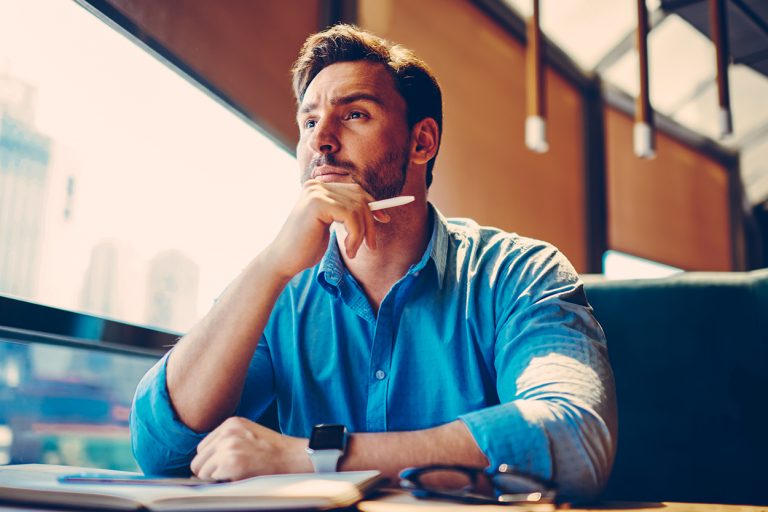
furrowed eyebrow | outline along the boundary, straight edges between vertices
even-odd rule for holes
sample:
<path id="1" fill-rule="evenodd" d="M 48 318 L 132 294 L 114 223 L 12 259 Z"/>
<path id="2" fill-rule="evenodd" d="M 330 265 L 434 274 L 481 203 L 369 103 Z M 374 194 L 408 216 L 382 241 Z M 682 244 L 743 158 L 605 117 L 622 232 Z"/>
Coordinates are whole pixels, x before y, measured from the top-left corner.
<path id="1" fill-rule="evenodd" d="M 349 95 L 331 99 L 331 104 L 335 106 L 338 105 L 344 105 L 352 103 L 359 101 L 369 101 L 375 103 L 380 106 L 384 105 L 383 101 L 378 97 L 372 94 L 368 93 L 354 93 Z"/>
<path id="2" fill-rule="evenodd" d="M 310 103 L 300 108 L 298 114 L 304 114 L 308 113 L 312 111 L 317 107 L 317 103 Z"/>
<path id="3" fill-rule="evenodd" d="M 384 102 L 378 97 L 369 93 L 364 93 L 354 93 L 344 96 L 333 98 L 329 101 L 333 106 L 344 105 L 360 101 L 370 101 L 380 106 L 384 106 Z M 311 112 L 317 108 L 318 104 L 315 102 L 307 104 L 300 108 L 298 114 L 305 114 Z"/>

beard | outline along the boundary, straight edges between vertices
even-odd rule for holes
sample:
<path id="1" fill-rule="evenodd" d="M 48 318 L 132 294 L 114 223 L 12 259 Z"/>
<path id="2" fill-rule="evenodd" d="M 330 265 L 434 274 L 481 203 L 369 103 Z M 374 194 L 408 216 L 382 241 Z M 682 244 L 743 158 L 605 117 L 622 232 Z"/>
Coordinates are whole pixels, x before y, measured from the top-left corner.
<path id="1" fill-rule="evenodd" d="M 405 184 L 407 174 L 410 140 L 408 140 L 403 149 L 396 149 L 386 154 L 376 161 L 366 165 L 360 166 L 350 161 L 339 160 L 334 154 L 324 154 L 314 158 L 303 170 L 301 180 L 302 184 L 310 178 L 315 167 L 322 165 L 327 165 L 343 169 L 348 172 L 352 180 L 359 185 L 376 200 L 386 199 L 400 194 Z"/>

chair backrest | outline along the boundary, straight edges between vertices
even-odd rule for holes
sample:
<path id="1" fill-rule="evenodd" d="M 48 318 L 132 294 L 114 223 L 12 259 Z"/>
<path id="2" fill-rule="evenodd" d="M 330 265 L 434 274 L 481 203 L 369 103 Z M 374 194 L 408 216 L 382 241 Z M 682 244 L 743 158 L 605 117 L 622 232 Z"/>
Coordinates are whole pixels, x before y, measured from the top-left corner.
<path id="1" fill-rule="evenodd" d="M 606 499 L 768 504 L 768 299 L 768 269 L 746 273 L 687 273 L 664 279 L 615 281 L 586 281 L 587 296 L 605 330 L 616 381 L 619 418 L 618 456 L 605 495 Z"/>

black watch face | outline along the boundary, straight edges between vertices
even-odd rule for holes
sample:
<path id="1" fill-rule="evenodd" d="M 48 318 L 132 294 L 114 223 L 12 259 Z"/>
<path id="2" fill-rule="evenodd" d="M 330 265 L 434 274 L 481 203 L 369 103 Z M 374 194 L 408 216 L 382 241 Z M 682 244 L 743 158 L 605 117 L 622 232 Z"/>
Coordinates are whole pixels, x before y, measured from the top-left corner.
<path id="1" fill-rule="evenodd" d="M 313 429 L 309 443 L 309 448 L 314 450 L 333 449 L 338 449 L 343 450 L 345 441 L 346 429 L 343 425 L 318 425 Z"/>

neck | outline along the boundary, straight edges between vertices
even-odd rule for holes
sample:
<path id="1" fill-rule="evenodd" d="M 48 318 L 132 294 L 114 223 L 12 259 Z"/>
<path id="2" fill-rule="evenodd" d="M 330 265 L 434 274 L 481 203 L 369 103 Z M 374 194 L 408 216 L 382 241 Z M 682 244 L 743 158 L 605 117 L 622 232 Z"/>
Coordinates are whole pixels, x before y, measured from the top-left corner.
<path id="1" fill-rule="evenodd" d="M 377 250 L 371 250 L 363 243 L 354 259 L 348 257 L 344 248 L 346 233 L 342 228 L 337 231 L 337 239 L 341 255 L 347 267 L 364 290 L 373 309 L 377 312 L 383 298 L 395 283 L 406 274 L 409 268 L 420 260 L 429 242 L 431 234 L 428 206 L 426 200 L 417 201 L 405 207 L 392 209 L 389 213 L 392 220 L 388 223 L 377 223 Z"/>

